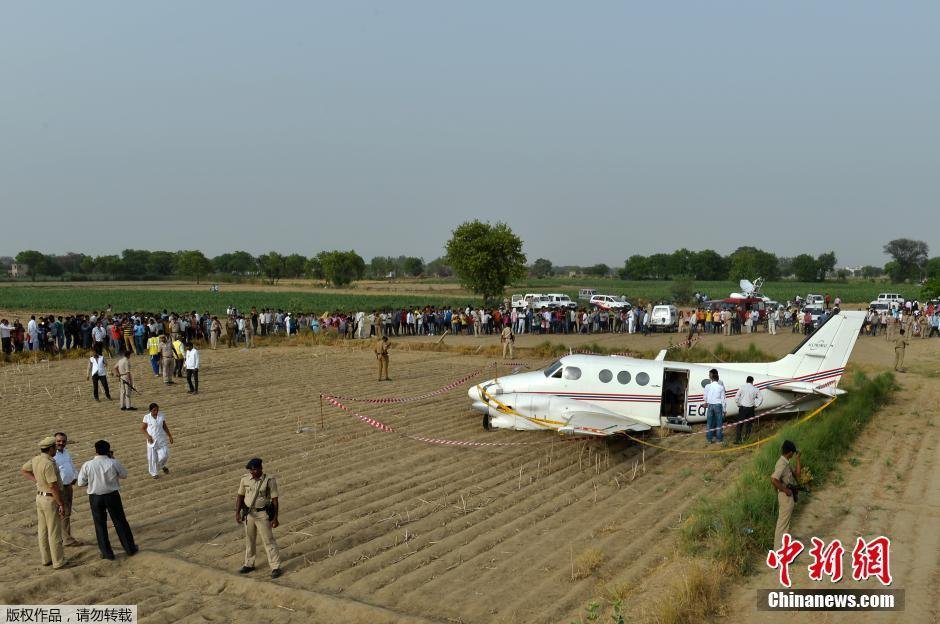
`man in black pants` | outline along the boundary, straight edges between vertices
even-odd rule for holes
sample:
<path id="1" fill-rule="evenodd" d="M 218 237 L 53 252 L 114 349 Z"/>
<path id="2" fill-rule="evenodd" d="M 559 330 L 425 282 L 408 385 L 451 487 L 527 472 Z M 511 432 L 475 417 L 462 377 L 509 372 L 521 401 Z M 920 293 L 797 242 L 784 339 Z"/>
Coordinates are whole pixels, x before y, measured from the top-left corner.
<path id="1" fill-rule="evenodd" d="M 88 486 L 89 504 L 93 519 L 101 559 L 115 559 L 108 535 L 107 520 L 109 515 L 114 526 L 121 544 L 128 556 L 132 556 L 138 552 L 130 527 L 126 519 L 119 490 L 119 480 L 128 476 L 127 470 L 118 460 L 114 459 L 108 441 L 100 440 L 95 443 L 96 457 L 82 465 L 78 477 L 78 486 Z"/>
<path id="2" fill-rule="evenodd" d="M 754 379 L 753 376 L 747 376 L 746 383 L 739 388 L 735 400 L 738 407 L 738 424 L 736 428 L 736 435 L 735 444 L 742 444 L 750 435 L 752 430 L 756 407 L 762 405 L 763 397 L 759 390 L 753 384 Z"/>
<path id="3" fill-rule="evenodd" d="M 107 376 L 107 368 L 100 343 L 96 343 L 94 350 L 94 355 L 89 358 L 89 364 L 86 375 L 86 381 L 90 379 L 93 380 L 93 395 L 96 401 L 99 401 L 99 382 L 103 387 L 106 399 L 111 400 Z"/>

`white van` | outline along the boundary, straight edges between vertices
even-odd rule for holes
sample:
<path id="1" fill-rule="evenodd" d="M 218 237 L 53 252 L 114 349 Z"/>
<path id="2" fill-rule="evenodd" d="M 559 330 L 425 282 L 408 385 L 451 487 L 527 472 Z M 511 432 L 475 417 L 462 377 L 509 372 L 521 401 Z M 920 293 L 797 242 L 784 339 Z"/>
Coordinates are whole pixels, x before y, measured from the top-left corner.
<path id="1" fill-rule="evenodd" d="M 677 331 L 678 327 L 679 311 L 675 305 L 658 305 L 653 308 L 650 321 L 650 327 L 655 331 Z"/>
<path id="2" fill-rule="evenodd" d="M 898 293 L 879 293 L 875 301 L 896 302 L 899 304 L 903 304 L 905 301 L 904 297 Z"/>
<path id="3" fill-rule="evenodd" d="M 531 307 L 533 309 L 539 309 L 543 306 L 548 306 L 549 301 L 546 295 L 539 293 L 527 293 L 524 295 L 513 294 L 511 302 L 512 307 L 521 310 Z"/>
<path id="4" fill-rule="evenodd" d="M 545 296 L 549 298 L 549 307 L 554 308 L 563 308 L 569 310 L 577 308 L 577 303 L 570 299 L 569 295 L 554 293 L 550 293 Z"/>

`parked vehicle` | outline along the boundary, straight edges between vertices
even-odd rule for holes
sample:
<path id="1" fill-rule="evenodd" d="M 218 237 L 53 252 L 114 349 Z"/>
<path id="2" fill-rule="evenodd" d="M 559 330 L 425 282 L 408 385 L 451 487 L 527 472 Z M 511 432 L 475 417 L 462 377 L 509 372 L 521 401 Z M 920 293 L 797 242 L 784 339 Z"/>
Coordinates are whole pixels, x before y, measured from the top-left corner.
<path id="1" fill-rule="evenodd" d="M 658 305 L 653 308 L 650 321 L 650 326 L 653 331 L 676 331 L 678 327 L 679 312 L 677 307 L 673 305 Z"/>
<path id="2" fill-rule="evenodd" d="M 822 305 L 808 305 L 803 308 L 801 313 L 805 315 L 806 311 L 810 313 L 813 327 L 816 328 L 819 326 L 820 317 L 824 314 L 824 310 Z"/>
<path id="3" fill-rule="evenodd" d="M 548 302 L 547 295 L 540 293 L 527 293 L 523 296 L 518 294 L 512 295 L 511 302 L 512 307 L 521 310 L 528 308 L 539 309 L 543 304 L 547 306 Z"/>
<path id="4" fill-rule="evenodd" d="M 597 290 L 593 288 L 583 288 L 579 290 L 578 297 L 579 300 L 590 301 L 593 296 L 597 294 Z"/>
<path id="5" fill-rule="evenodd" d="M 876 301 L 886 301 L 890 303 L 893 302 L 899 305 L 903 305 L 905 301 L 904 297 L 898 293 L 879 293 L 877 297 L 876 296 Z"/>
<path id="6" fill-rule="evenodd" d="M 577 303 L 571 299 L 568 295 L 556 293 L 550 293 L 546 295 L 549 301 L 549 307 L 554 308 L 563 308 L 568 310 L 575 309 L 578 307 Z"/>
<path id="7" fill-rule="evenodd" d="M 598 308 L 606 310 L 613 310 L 628 309 L 632 307 L 629 301 L 621 297 L 620 298 L 609 295 L 593 295 L 590 300 L 590 304 Z"/>

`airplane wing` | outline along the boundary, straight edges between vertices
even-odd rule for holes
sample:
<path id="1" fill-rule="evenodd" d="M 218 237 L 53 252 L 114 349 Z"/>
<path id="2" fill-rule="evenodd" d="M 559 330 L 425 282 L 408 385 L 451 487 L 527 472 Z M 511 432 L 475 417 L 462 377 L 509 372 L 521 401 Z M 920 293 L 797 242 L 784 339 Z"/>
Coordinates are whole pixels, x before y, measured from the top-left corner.
<path id="1" fill-rule="evenodd" d="M 559 433 L 571 435 L 585 435 L 606 436 L 626 431 L 637 432 L 651 430 L 650 425 L 638 420 L 617 414 L 596 406 L 586 407 L 582 402 L 566 400 L 557 401 L 553 400 L 552 408 L 555 415 L 559 416 L 565 424 L 558 428 Z"/>

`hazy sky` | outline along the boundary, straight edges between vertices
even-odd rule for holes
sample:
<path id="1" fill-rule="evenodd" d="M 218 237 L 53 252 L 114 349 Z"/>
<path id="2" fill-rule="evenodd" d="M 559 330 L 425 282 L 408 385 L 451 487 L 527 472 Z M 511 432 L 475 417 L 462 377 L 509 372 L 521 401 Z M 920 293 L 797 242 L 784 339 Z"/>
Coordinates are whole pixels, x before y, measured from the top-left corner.
<path id="1" fill-rule="evenodd" d="M 923 240 L 940 256 L 940 74 L 940 3 L 934 2 L 472 2 L 8 2 L 0 10 L 0 256 L 35 247 L 45 252 L 119 253 L 123 248 L 201 249 L 209 255 L 235 250 L 313 253 L 353 248 L 367 260 L 377 255 L 440 256 L 454 226 L 470 219 L 507 222 L 522 239 L 530 261 L 546 256 L 556 264 L 621 264 L 632 253 L 712 248 L 724 254 L 749 243 L 783 255 L 836 251 L 839 265 L 884 264 L 883 243 L 902 236 Z"/>

